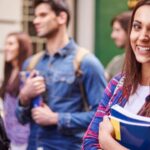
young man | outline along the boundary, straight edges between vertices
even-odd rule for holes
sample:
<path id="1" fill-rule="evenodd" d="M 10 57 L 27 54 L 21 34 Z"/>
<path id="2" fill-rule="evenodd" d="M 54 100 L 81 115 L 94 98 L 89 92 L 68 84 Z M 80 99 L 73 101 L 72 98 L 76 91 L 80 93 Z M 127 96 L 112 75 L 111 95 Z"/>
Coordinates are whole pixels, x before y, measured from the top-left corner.
<path id="1" fill-rule="evenodd" d="M 93 115 L 102 96 L 103 92 L 106 82 L 105 83 L 103 68 L 99 61 L 91 54 L 87 54 L 83 59 L 80 65 L 80 68 L 82 72 L 82 76 L 78 76 L 75 74 L 75 70 L 73 62 L 79 47 L 72 38 L 70 40 L 68 37 L 67 30 L 67 26 L 69 22 L 70 18 L 69 10 L 67 4 L 65 0 L 35 0 L 35 17 L 33 22 L 35 26 L 37 33 L 38 37 L 45 37 L 47 40 L 46 46 L 46 50 L 44 54 L 39 60 L 34 70 L 38 70 L 44 76 L 35 76 L 36 71 L 32 71 L 29 76 L 20 92 L 19 97 L 19 102 L 17 110 L 17 115 L 19 119 L 22 123 L 26 123 L 30 121 L 31 125 L 31 132 L 29 140 L 28 150 L 79 150 L 81 145 L 82 137 Z M 42 94 L 44 92 L 43 103 L 38 107 L 32 107 L 32 102 L 35 97 Z M 83 90 L 86 97 L 86 101 L 89 106 L 89 112 L 85 111 L 83 107 L 83 93 L 80 87 L 82 83 Z M 25 62 L 25 66 L 30 63 L 31 58 Z"/>
<path id="2" fill-rule="evenodd" d="M 111 37 L 115 44 L 117 48 L 123 49 L 125 51 L 127 39 L 128 28 L 131 16 L 131 12 L 129 11 L 125 11 L 127 12 L 123 12 L 119 14 L 112 19 L 111 24 L 112 28 Z M 114 57 L 113 58 L 108 64 L 105 70 L 105 76 L 108 81 L 110 81 L 112 78 L 114 76 L 122 71 L 122 69 L 124 62 L 125 57 L 125 53 L 119 55 L 117 55 Z"/>

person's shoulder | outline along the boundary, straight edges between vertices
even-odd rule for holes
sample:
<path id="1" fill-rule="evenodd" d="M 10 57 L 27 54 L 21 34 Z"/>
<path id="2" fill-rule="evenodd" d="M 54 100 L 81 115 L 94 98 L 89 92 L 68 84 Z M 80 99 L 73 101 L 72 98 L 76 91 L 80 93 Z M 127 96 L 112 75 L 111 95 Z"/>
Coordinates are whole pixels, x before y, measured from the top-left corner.
<path id="1" fill-rule="evenodd" d="M 101 64 L 102 64 L 100 60 L 93 54 L 94 53 L 89 50 L 86 50 L 90 52 L 88 53 L 83 57 L 82 64 L 92 65 Z"/>
<path id="2" fill-rule="evenodd" d="M 119 73 L 115 75 L 111 80 L 114 80 L 119 81 L 120 79 L 125 77 L 123 73 Z"/>
<path id="3" fill-rule="evenodd" d="M 112 64 L 121 63 L 119 62 L 124 61 L 124 56 L 126 55 L 123 54 L 118 55 L 114 56 L 110 62 Z"/>
<path id="4" fill-rule="evenodd" d="M 119 73 L 113 77 L 109 82 L 110 85 L 114 85 L 115 87 L 120 81 L 121 85 L 124 80 L 125 76 L 125 75 L 121 73 Z"/>
<path id="5" fill-rule="evenodd" d="M 104 69 L 103 65 L 99 59 L 91 52 L 89 53 L 85 56 L 81 62 L 81 67 L 83 70 L 98 71 L 102 72 L 103 71 L 104 73 Z"/>
<path id="6" fill-rule="evenodd" d="M 119 81 L 123 81 L 122 80 L 124 76 L 122 74 L 118 74 L 112 78 L 107 85 L 107 86 L 105 90 L 106 95 L 110 98 L 115 92 L 115 90 L 123 86 L 123 84 L 121 83 L 124 83 Z"/>

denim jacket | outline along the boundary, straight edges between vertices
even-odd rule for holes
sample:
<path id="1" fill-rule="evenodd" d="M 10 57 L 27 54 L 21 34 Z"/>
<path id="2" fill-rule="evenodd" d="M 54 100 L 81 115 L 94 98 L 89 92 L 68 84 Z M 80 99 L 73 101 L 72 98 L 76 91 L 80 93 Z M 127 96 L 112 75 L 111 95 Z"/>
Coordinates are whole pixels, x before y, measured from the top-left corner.
<path id="1" fill-rule="evenodd" d="M 106 83 L 104 76 L 104 72 L 102 64 L 99 61 L 93 54 L 89 54 L 84 57 L 81 63 L 80 67 L 83 73 L 82 76 L 78 77 L 75 75 L 75 71 L 73 63 L 74 58 L 76 54 L 78 47 L 74 40 L 70 39 L 69 43 L 63 48 L 58 51 L 54 56 L 50 56 L 47 52 L 45 54 L 39 61 L 35 68 L 37 70 L 44 76 L 46 83 L 46 87 L 47 89 L 44 95 L 44 100 L 47 105 L 54 111 L 59 113 L 59 120 L 57 126 L 39 126 L 32 120 L 31 116 L 30 111 L 33 108 L 31 107 L 26 108 L 19 105 L 19 102 L 16 112 L 18 118 L 22 123 L 26 123 L 30 121 L 31 127 L 31 131 L 29 139 L 29 146 L 28 150 L 35 150 L 39 147 L 41 147 L 45 150 L 69 150 L 70 148 L 73 150 L 79 150 L 81 146 L 82 137 L 89 124 L 101 98 L 105 87 Z M 83 104 L 83 98 L 79 87 L 82 82 L 84 89 L 88 105 L 90 110 L 88 112 L 84 111 Z M 30 58 L 24 63 L 24 70 L 29 62 Z"/>

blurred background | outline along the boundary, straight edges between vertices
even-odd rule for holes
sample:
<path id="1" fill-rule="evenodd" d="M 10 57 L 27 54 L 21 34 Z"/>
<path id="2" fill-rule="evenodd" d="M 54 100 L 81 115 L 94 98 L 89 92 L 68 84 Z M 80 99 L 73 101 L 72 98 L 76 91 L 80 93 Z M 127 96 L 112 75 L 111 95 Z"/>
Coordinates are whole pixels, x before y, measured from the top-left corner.
<path id="1" fill-rule="evenodd" d="M 70 26 L 68 31 L 70 35 L 74 37 L 77 42 L 82 46 L 92 51 L 100 59 L 104 66 L 111 60 L 111 58 L 117 54 L 122 53 L 122 51 L 118 50 L 115 46 L 113 42 L 110 37 L 111 29 L 110 22 L 113 16 L 121 12 L 129 9 L 133 4 L 136 0 L 68 0 L 71 9 L 72 17 Z M 44 46 L 44 39 L 40 39 L 36 37 L 36 33 L 32 24 L 33 16 L 32 0 L 0 0 L 0 78 L 3 78 L 3 69 L 4 55 L 3 48 L 5 37 L 9 32 L 16 31 L 25 31 L 31 36 L 34 48 L 34 52 L 42 50 Z"/>

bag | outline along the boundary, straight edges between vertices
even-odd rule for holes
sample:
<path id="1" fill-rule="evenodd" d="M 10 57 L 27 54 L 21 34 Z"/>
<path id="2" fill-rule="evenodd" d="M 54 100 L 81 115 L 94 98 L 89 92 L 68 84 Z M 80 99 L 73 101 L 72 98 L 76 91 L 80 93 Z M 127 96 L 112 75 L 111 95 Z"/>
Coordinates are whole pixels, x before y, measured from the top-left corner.
<path id="1" fill-rule="evenodd" d="M 3 121 L 2 117 L 0 115 L 0 150 L 9 150 L 10 145 L 10 141 L 7 136 L 6 133 Z"/>

